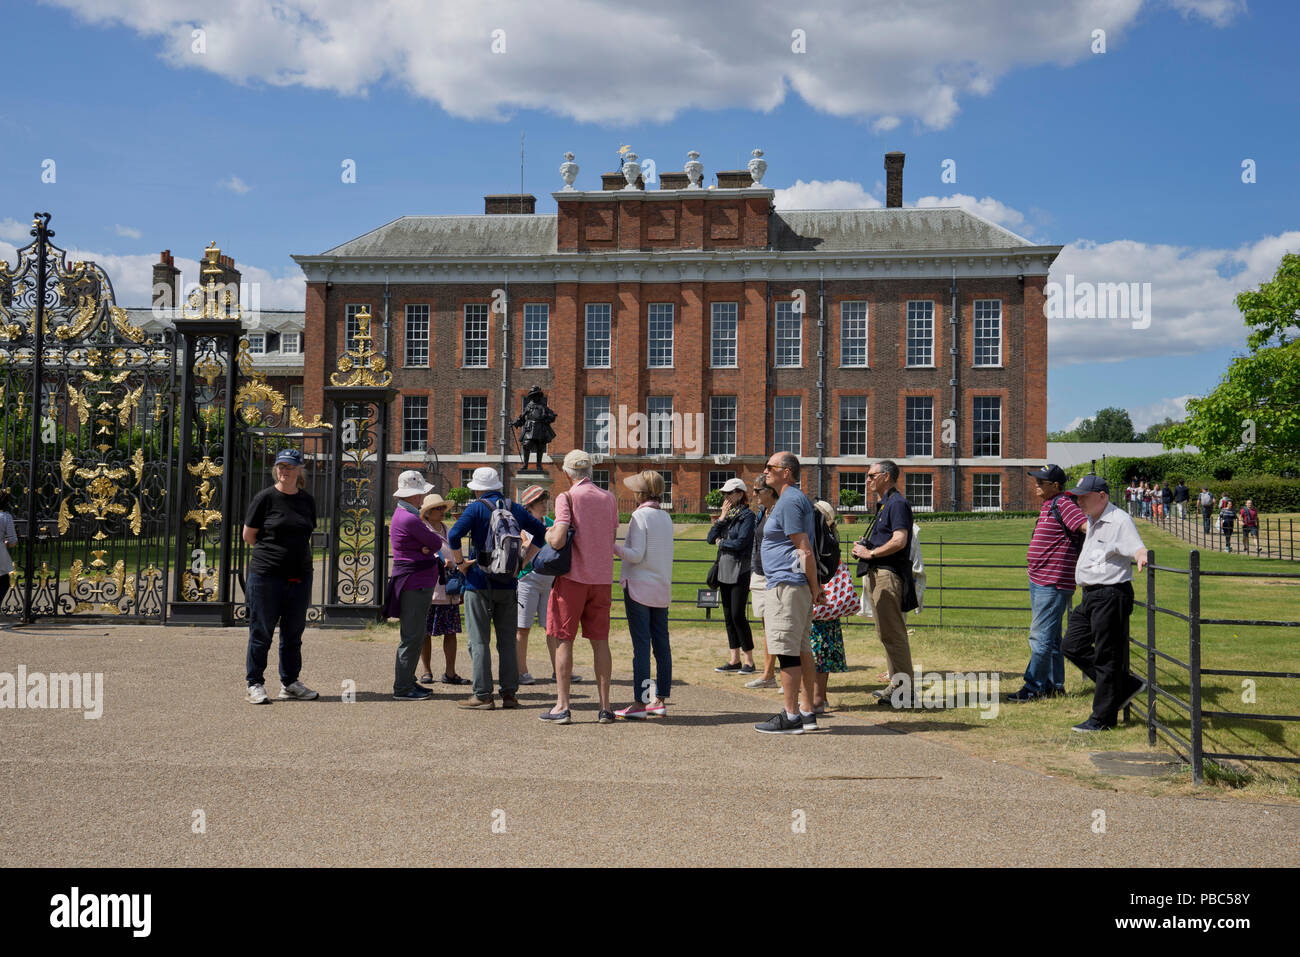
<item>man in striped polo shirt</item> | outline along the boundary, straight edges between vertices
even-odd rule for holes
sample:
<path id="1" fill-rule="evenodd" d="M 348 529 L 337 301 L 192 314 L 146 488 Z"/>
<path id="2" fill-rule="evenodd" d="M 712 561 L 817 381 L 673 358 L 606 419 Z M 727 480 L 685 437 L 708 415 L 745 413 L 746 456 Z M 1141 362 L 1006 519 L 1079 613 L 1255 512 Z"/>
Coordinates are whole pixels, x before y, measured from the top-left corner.
<path id="1" fill-rule="evenodd" d="M 1032 614 L 1029 641 L 1031 656 L 1021 689 L 1008 697 L 1012 701 L 1024 702 L 1063 693 L 1065 680 L 1064 659 L 1061 648 L 1062 622 L 1075 588 L 1076 567 L 1087 518 L 1072 498 L 1063 491 L 1067 476 L 1058 465 L 1051 464 L 1028 474 L 1035 479 L 1035 492 L 1042 504 L 1028 550 L 1028 572 Z"/>

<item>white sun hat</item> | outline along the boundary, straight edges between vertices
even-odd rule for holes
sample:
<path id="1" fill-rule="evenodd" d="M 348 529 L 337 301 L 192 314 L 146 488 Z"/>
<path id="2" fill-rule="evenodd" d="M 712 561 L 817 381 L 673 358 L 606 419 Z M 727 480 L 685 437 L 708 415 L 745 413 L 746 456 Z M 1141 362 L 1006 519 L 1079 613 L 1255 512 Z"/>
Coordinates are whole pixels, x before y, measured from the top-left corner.
<path id="1" fill-rule="evenodd" d="M 434 490 L 434 486 L 426 481 L 422 473 L 417 470 L 408 470 L 401 473 L 398 478 L 397 487 L 393 495 L 400 498 L 418 495 L 422 496 L 426 495 Z"/>
<path id="2" fill-rule="evenodd" d="M 502 483 L 496 470 L 487 466 L 476 468 L 467 487 L 475 491 L 490 491 L 502 489 Z"/>

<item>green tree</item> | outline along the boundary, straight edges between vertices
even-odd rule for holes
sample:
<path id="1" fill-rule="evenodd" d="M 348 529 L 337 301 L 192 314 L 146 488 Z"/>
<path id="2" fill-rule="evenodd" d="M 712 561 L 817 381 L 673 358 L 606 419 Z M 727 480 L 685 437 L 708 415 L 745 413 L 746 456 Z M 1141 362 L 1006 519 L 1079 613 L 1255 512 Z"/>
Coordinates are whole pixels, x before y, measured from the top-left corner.
<path id="1" fill-rule="evenodd" d="M 1108 407 L 1098 411 L 1096 416 L 1081 423 L 1078 429 L 1079 441 L 1088 442 L 1133 442 L 1136 438 L 1129 413 L 1125 410 L 1113 407 Z"/>
<path id="2" fill-rule="evenodd" d="M 1161 441 L 1162 434 L 1170 427 L 1179 423 L 1171 417 L 1166 417 L 1163 421 L 1152 425 L 1144 432 L 1136 436 L 1135 441 L 1144 442 L 1154 442 Z"/>
<path id="3" fill-rule="evenodd" d="M 1268 471 L 1292 467 L 1300 456 L 1300 255 L 1286 253 L 1271 281 L 1262 283 L 1257 290 L 1239 293 L 1235 301 L 1249 332 L 1247 353 L 1233 359 L 1217 387 L 1204 397 L 1187 401 L 1187 420 L 1164 431 L 1160 437 L 1166 448 L 1190 444 L 1209 454 L 1221 454 L 1240 449 L 1249 465 Z"/>

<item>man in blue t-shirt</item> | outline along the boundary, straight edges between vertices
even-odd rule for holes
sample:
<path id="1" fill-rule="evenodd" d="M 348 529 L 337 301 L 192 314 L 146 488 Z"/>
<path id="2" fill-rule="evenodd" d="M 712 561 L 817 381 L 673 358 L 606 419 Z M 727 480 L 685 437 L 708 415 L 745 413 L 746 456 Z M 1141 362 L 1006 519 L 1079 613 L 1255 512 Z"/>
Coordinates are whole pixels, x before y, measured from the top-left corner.
<path id="1" fill-rule="evenodd" d="M 910 553 L 913 518 L 910 505 L 896 486 L 900 470 L 894 461 L 884 460 L 871 467 L 866 476 L 869 489 L 881 498 L 879 510 L 866 535 L 853 546 L 852 555 L 860 560 L 857 572 L 864 577 L 878 634 L 885 649 L 890 680 L 888 688 L 873 692 L 879 703 L 910 706 L 913 698 L 911 685 L 913 668 L 903 608 L 903 598 L 911 568 Z"/>
<path id="2" fill-rule="evenodd" d="M 785 709 L 770 719 L 754 726 L 761 733 L 799 734 L 818 729 L 813 707 L 812 681 L 815 668 L 810 640 L 813 606 L 825 600 L 818 577 L 813 545 L 815 530 L 813 505 L 797 486 L 800 464 L 797 457 L 788 451 L 775 453 L 764 468 L 767 485 L 777 493 L 777 501 L 765 518 L 760 554 L 766 582 L 764 601 L 764 623 L 768 653 L 778 656 Z M 798 692 L 802 680 L 808 710 L 799 709 Z"/>

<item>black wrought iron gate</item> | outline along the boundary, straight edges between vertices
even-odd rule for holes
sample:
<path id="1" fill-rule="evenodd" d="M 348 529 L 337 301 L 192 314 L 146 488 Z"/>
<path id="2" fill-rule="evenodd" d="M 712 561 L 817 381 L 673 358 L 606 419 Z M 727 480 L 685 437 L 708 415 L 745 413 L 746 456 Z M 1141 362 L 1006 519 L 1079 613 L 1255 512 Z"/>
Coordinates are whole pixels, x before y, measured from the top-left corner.
<path id="1" fill-rule="evenodd" d="M 169 328 L 151 334 L 129 322 L 126 311 L 116 305 L 110 279 L 95 262 L 67 263 L 64 251 L 50 244 L 49 214 L 38 214 L 32 228 L 33 242 L 19 250 L 15 268 L 0 260 L 0 486 L 9 492 L 19 543 L 3 612 L 28 619 L 47 616 L 106 616 L 161 620 L 166 612 L 174 444 L 175 339 Z"/>

